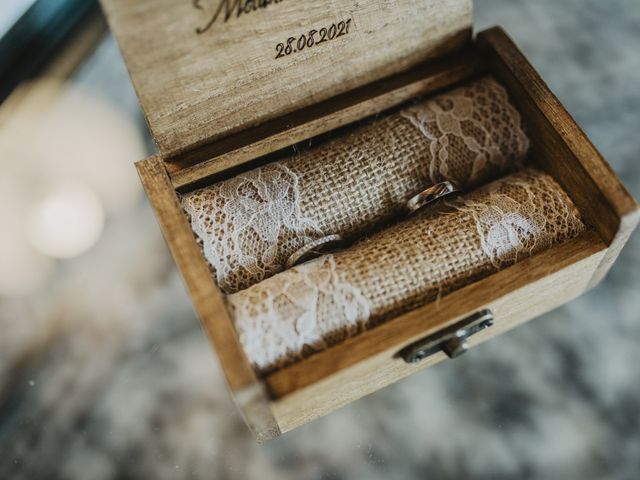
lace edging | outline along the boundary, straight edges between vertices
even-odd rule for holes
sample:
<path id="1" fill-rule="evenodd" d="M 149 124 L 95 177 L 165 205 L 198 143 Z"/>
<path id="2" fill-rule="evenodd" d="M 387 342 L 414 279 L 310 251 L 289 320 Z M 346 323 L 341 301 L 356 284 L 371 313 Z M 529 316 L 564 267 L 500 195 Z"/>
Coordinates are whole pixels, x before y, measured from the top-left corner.
<path id="1" fill-rule="evenodd" d="M 252 363 L 261 371 L 281 367 L 300 358 L 304 351 L 317 351 L 325 349 L 336 341 L 354 335 L 360 331 L 370 316 L 370 304 L 357 288 L 340 277 L 333 255 L 327 255 L 291 269 L 284 274 L 276 275 L 269 280 L 227 297 L 232 310 L 235 324 L 240 340 Z"/>

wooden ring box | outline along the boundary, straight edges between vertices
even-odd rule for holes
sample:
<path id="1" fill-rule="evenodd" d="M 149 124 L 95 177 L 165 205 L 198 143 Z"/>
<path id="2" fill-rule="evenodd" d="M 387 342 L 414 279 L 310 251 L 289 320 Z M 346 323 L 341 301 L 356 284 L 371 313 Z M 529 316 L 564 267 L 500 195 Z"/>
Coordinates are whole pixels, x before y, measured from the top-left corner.
<path id="1" fill-rule="evenodd" d="M 103 5 L 122 50 L 160 155 L 138 162 L 137 168 L 170 250 L 189 290 L 196 310 L 216 351 L 230 390 L 258 441 L 273 438 L 447 357 L 440 352 L 415 365 L 406 363 L 396 354 L 418 340 L 450 327 L 461 319 L 489 308 L 494 313 L 494 325 L 469 339 L 473 346 L 561 305 L 595 286 L 609 269 L 639 221 L 638 206 L 600 154 L 508 36 L 499 27 L 471 36 L 471 0 L 346 0 L 327 0 L 301 5 L 299 1 L 207 0 L 192 3 L 169 0 L 103 0 Z M 552 248 L 293 365 L 259 379 L 239 344 L 224 298 L 217 287 L 180 204 L 178 194 L 275 158 L 283 149 L 408 102 L 485 74 L 491 74 L 508 89 L 512 102 L 519 108 L 532 143 L 531 159 L 536 166 L 553 175 L 574 201 L 590 229 L 579 237 Z M 338 36 L 347 22 L 351 31 Z M 320 43 L 322 28 L 326 37 L 335 36 Z"/>

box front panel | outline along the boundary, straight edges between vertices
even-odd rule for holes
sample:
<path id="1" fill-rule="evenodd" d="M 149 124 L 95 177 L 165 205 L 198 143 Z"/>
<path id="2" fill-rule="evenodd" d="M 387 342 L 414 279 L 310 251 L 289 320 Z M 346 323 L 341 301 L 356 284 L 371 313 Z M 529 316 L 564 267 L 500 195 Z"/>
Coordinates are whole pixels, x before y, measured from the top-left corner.
<path id="1" fill-rule="evenodd" d="M 545 252 L 486 279 L 454 293 L 440 300 L 392 321 L 332 350 L 327 351 L 303 365 L 279 372 L 266 380 L 276 398 L 272 405 L 275 418 L 283 433 L 309 422 L 422 369 L 433 365 L 447 358 L 443 352 L 438 352 L 415 364 L 406 363 L 398 354 L 407 346 L 466 316 L 487 308 L 494 314 L 494 325 L 468 338 L 471 347 L 503 333 L 533 318 L 560 306 L 583 293 L 606 252 L 606 247 L 594 232 L 588 232 L 582 236 Z M 322 371 L 323 364 L 335 373 L 326 375 Z"/>

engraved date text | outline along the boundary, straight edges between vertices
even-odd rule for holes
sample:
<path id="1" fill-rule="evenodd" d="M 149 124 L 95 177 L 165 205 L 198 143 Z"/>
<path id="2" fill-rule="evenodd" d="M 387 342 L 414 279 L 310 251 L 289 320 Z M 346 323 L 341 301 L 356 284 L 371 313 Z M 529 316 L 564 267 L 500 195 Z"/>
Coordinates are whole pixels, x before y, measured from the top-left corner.
<path id="1" fill-rule="evenodd" d="M 352 20 L 350 17 L 348 20 L 335 23 L 327 27 L 323 27 L 318 30 L 313 29 L 306 33 L 295 37 L 289 37 L 286 42 L 276 44 L 276 59 L 285 57 L 294 53 L 300 52 L 306 48 L 311 48 L 334 39 L 348 34 Z"/>

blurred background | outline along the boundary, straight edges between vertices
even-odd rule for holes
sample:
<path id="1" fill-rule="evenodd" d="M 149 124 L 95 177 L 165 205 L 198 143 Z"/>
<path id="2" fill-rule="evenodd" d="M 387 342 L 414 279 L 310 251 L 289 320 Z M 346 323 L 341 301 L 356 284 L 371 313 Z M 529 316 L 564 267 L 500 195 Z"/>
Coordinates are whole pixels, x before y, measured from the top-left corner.
<path id="1" fill-rule="evenodd" d="M 214 356 L 198 322 L 138 182 L 133 163 L 155 151 L 117 47 L 95 3 L 83 0 L 4 0 L 0 6 L 0 439 L 0 479 L 111 479 L 146 478 L 269 479 L 551 479 L 638 479 L 640 466 L 640 235 L 634 235 L 603 285 L 573 303 L 468 353 L 462 358 L 440 364 L 263 446 L 256 445 L 229 398 Z M 475 0 L 477 30 L 496 24 L 504 25 L 636 197 L 640 196 L 640 2 L 636 0 Z"/>

